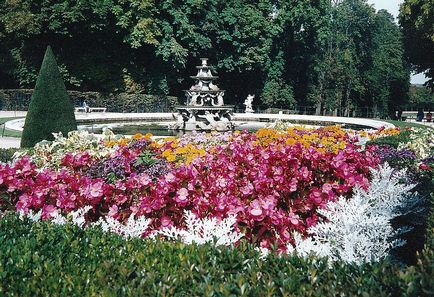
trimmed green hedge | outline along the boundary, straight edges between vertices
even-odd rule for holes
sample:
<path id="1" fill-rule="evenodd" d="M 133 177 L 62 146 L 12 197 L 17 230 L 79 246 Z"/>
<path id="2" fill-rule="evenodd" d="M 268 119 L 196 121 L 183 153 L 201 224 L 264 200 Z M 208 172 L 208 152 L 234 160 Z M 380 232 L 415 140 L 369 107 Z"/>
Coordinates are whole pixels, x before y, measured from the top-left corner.
<path id="1" fill-rule="evenodd" d="M 108 112 L 166 112 L 173 111 L 175 106 L 179 104 L 185 98 L 181 98 L 179 103 L 177 97 L 170 96 L 124 93 L 109 93 L 91 92 L 67 91 L 75 107 L 79 107 L 83 100 L 91 107 L 106 107 Z M 0 109 L 7 110 L 27 110 L 33 90 L 29 89 L 2 89 L 0 92 Z"/>
<path id="2" fill-rule="evenodd" d="M 43 140 L 54 140 L 53 133 L 62 132 L 64 136 L 69 132 L 77 129 L 77 125 L 74 113 L 74 107 L 68 95 L 62 78 L 60 73 L 53 53 L 50 46 L 48 46 L 44 57 L 29 107 L 26 117 L 21 140 L 21 148 L 27 148 L 32 147 L 37 143 Z"/>
<path id="3" fill-rule="evenodd" d="M 104 233 L 99 229 L 82 230 L 74 226 L 60 226 L 45 222 L 34 223 L 27 221 L 20 221 L 15 215 L 9 214 L 0 220 L 0 295 L 15 296 L 290 296 L 432 296 L 434 292 L 433 248 L 434 236 L 432 229 L 434 225 L 434 215 L 431 216 L 425 249 L 418 257 L 417 265 L 401 270 L 386 260 L 376 264 L 359 266 L 336 263 L 329 267 L 325 260 L 303 259 L 296 257 L 272 255 L 265 261 L 259 259 L 257 254 L 249 244 L 242 243 L 236 248 L 201 246 L 138 239 L 124 240 L 117 235 Z"/>

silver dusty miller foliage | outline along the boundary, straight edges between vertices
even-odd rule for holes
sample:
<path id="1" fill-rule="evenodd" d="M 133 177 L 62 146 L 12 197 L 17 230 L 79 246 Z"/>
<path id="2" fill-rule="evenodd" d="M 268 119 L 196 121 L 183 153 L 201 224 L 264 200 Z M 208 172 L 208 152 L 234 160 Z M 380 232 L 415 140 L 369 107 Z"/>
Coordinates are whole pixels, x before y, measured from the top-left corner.
<path id="1" fill-rule="evenodd" d="M 366 191 L 359 187 L 355 188 L 353 197 L 348 199 L 341 197 L 336 201 L 328 204 L 326 209 L 318 210 L 325 219 L 307 230 L 313 236 L 303 240 L 300 235 L 296 235 L 295 251 L 303 257 L 313 252 L 319 256 L 328 256 L 331 261 L 340 260 L 358 264 L 380 260 L 388 255 L 391 249 L 402 245 L 406 242 L 396 238 L 409 229 L 394 230 L 391 225 L 391 220 L 402 214 L 400 210 L 401 206 L 414 199 L 415 195 L 408 192 L 416 185 L 408 185 L 401 183 L 406 176 L 406 170 L 396 171 L 386 163 L 377 170 L 371 170 L 373 177 L 369 189 Z M 288 250 L 293 252 L 294 248 L 290 246 Z"/>
<path id="2" fill-rule="evenodd" d="M 243 235 L 234 230 L 234 226 L 236 222 L 236 216 L 230 216 L 218 222 L 216 218 L 206 218 L 202 219 L 198 218 L 190 211 L 185 211 L 184 215 L 186 222 L 186 229 L 181 229 L 171 226 L 173 227 L 163 228 L 157 232 L 168 239 L 176 240 L 180 240 L 184 243 L 189 244 L 195 243 L 198 244 L 213 243 L 217 246 L 222 245 L 228 246 L 237 242 Z"/>

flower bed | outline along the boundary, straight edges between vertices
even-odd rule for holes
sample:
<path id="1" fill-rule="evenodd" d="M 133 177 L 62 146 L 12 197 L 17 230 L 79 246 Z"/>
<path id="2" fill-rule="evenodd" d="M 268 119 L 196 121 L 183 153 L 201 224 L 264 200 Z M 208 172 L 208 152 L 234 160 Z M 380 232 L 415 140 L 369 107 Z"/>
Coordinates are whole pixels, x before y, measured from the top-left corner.
<path id="1" fill-rule="evenodd" d="M 210 239 L 218 229 L 225 244 L 238 243 L 241 236 L 263 250 L 276 247 L 280 252 L 296 250 L 302 255 L 314 250 L 317 254 L 355 262 L 372 261 L 385 256 L 390 249 L 401 243 L 395 238 L 397 234 L 391 227 L 391 220 L 400 214 L 396 209 L 400 206 L 413 186 L 400 185 L 405 178 L 404 172 L 396 175 L 386 166 L 378 167 L 380 161 L 393 160 L 394 156 L 407 156 L 410 163 L 390 163 L 398 169 L 420 162 L 418 170 L 429 173 L 432 165 L 427 157 L 432 155 L 432 147 L 419 140 L 420 146 L 411 142 L 397 152 L 389 148 L 390 153 L 375 146 L 363 147 L 362 137 L 376 138 L 400 133 L 399 129 L 380 130 L 374 133 L 347 132 L 338 127 L 307 129 L 294 127 L 283 131 L 263 129 L 253 134 L 246 132 L 219 134 L 193 134 L 176 139 L 170 138 L 157 142 L 152 140 L 150 135 L 136 135 L 129 139 L 116 137 L 107 130 L 100 139 L 84 132 L 74 132 L 67 138 L 57 135 L 53 143 L 39 143 L 34 150 L 17 154 L 13 164 L 0 165 L 0 191 L 3 198 L 1 207 L 32 216 L 37 212 L 43 220 L 52 219 L 57 220 L 80 213 L 85 226 L 95 223 L 126 236 L 130 225 L 135 235 L 187 239 L 198 242 L 207 233 Z M 381 222 L 375 234 L 372 226 L 353 226 L 360 236 L 374 232 L 358 245 L 352 247 L 353 255 L 342 251 L 349 247 L 338 241 L 352 238 L 339 233 L 356 216 L 359 224 L 368 217 Z M 364 207 L 365 212 L 336 222 L 333 226 L 327 224 L 333 221 L 333 212 L 355 211 Z M 327 237 L 327 228 L 334 228 L 340 239 Z M 380 191 L 391 203 L 381 206 L 378 196 Z M 385 238 L 376 250 L 369 241 Z M 387 215 L 372 217 L 372 212 L 380 213 L 388 208 Z M 366 247 L 366 255 L 353 252 Z M 423 137 L 430 138 L 429 133 L 424 132 Z M 391 187 L 377 187 L 380 183 Z"/>

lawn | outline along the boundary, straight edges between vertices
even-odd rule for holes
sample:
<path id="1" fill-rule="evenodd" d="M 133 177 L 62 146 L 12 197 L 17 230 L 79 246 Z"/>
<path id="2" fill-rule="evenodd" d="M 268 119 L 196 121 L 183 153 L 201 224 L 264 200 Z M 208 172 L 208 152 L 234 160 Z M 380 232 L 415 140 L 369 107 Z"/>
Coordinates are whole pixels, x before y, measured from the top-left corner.
<path id="1" fill-rule="evenodd" d="M 20 138 L 23 132 L 6 129 L 5 129 L 3 124 L 8 121 L 16 119 L 18 119 L 19 118 L 11 117 L 9 118 L 0 118 L 0 136 L 3 137 L 13 137 Z"/>
<path id="2" fill-rule="evenodd" d="M 384 121 L 393 124 L 398 127 L 403 128 L 408 128 L 406 127 L 413 128 L 423 128 L 434 129 L 433 127 L 417 123 L 418 122 L 395 121 L 397 120 L 382 120 Z"/>

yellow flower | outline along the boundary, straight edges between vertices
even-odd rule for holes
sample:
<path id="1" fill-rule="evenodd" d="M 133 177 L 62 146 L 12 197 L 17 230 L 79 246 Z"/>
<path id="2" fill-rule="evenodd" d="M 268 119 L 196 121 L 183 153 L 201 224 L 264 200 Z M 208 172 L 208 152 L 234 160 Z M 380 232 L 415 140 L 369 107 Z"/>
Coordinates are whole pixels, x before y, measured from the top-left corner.
<path id="1" fill-rule="evenodd" d="M 151 139 L 153 135 L 151 134 L 153 133 L 148 133 L 146 134 L 142 137 L 142 138 L 146 140 L 147 139 Z"/>
<path id="2" fill-rule="evenodd" d="M 187 153 L 187 147 L 178 147 L 177 149 L 176 147 L 175 153 L 178 154 L 183 154 Z"/>
<path id="3" fill-rule="evenodd" d="M 286 144 L 293 146 L 291 145 L 294 145 L 297 141 L 293 138 L 289 138 L 286 140 Z"/>
<path id="4" fill-rule="evenodd" d="M 173 162 L 176 160 L 176 156 L 172 154 L 170 155 L 166 158 L 168 160 L 166 161 Z"/>
<path id="5" fill-rule="evenodd" d="M 166 158 L 171 155 L 172 155 L 172 150 L 170 149 L 166 149 L 162 154 L 162 156 Z"/>
<path id="6" fill-rule="evenodd" d="M 116 145 L 116 142 L 112 140 L 111 140 L 107 142 L 106 145 L 108 147 L 112 147 Z"/>
<path id="7" fill-rule="evenodd" d="M 129 140 L 126 138 L 122 138 L 118 141 L 118 145 L 122 146 L 126 146 L 128 144 Z"/>
<path id="8" fill-rule="evenodd" d="M 140 133 L 138 133 L 132 136 L 133 141 L 134 140 L 138 140 L 142 138 L 144 136 Z"/>

